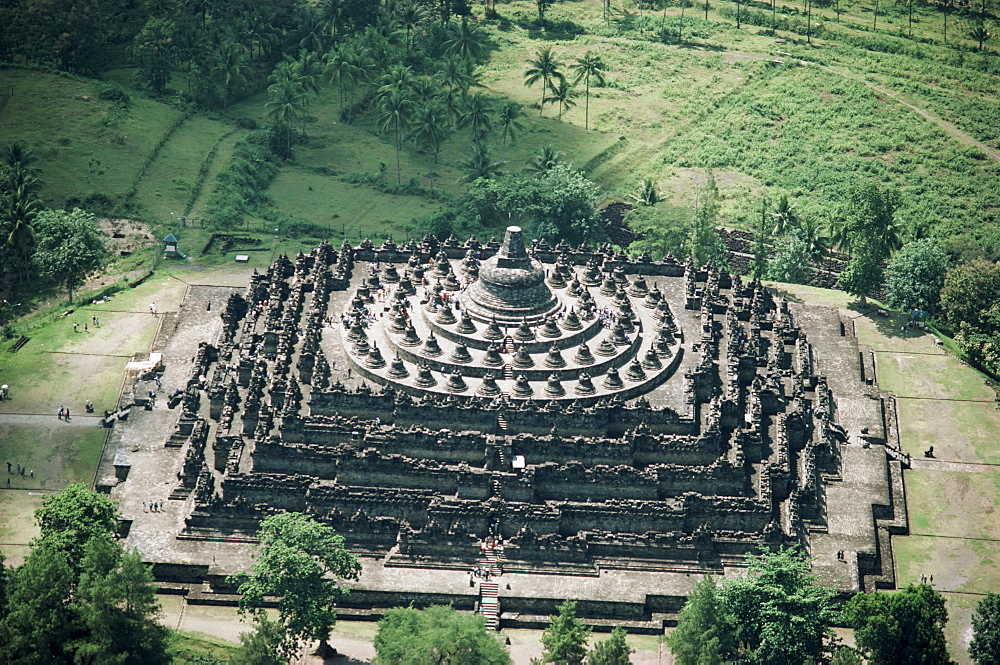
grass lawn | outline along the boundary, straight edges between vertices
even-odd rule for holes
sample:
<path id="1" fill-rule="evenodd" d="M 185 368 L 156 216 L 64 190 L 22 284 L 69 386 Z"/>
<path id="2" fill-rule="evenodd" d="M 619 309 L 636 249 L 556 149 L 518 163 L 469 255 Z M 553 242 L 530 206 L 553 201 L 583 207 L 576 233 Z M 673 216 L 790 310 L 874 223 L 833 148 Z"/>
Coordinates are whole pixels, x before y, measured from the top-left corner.
<path id="1" fill-rule="evenodd" d="M 979 400 L 993 404 L 997 394 L 985 383 L 982 376 L 949 356 L 897 353 L 893 354 L 879 353 L 876 357 L 876 370 L 880 387 L 893 392 L 902 397 L 941 398 L 967 400 Z"/>
<path id="2" fill-rule="evenodd" d="M 193 197 L 197 197 L 209 181 L 207 177 L 203 180 L 200 171 L 208 158 L 212 157 L 211 165 L 215 163 L 213 151 L 220 142 L 232 138 L 234 127 L 200 116 L 195 116 L 188 119 L 178 128 L 160 151 L 139 182 L 136 195 L 143 203 L 143 214 L 146 218 L 173 227 L 185 213 Z"/>
<path id="3" fill-rule="evenodd" d="M 101 84 L 97 81 L 80 81 L 38 71 L 0 68 L 0 88 L 14 90 L 13 98 L 0 109 L 0 121 L 5 137 L 16 137 L 26 142 L 36 155 L 44 184 L 40 196 L 47 204 L 59 207 L 70 197 L 83 197 L 93 193 L 103 193 L 115 197 L 127 192 L 140 169 L 160 139 L 180 116 L 180 112 L 160 103 L 134 96 L 127 112 L 118 111 L 112 103 L 97 99 Z"/>
<path id="4" fill-rule="evenodd" d="M 899 399 L 897 404 L 903 451 L 920 458 L 930 445 L 934 445 L 936 458 L 941 460 L 1000 464 L 1000 451 L 996 444 L 996 434 L 1000 429 L 1000 414 L 994 403 L 929 400 Z"/>

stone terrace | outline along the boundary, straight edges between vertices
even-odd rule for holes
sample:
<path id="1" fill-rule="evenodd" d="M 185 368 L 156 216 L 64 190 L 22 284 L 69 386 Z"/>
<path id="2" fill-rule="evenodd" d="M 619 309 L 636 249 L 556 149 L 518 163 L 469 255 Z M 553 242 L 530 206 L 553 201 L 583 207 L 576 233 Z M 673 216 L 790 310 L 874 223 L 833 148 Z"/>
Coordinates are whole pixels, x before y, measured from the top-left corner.
<path id="1" fill-rule="evenodd" d="M 784 303 L 761 286 L 712 269 L 539 243 L 528 253 L 513 226 L 503 244 L 449 241 L 334 248 L 325 244 L 293 261 L 283 256 L 240 291 L 191 287 L 179 317 L 160 326 L 166 392 L 146 411 L 148 381 L 124 392 L 128 421 L 118 425 L 102 467 L 100 486 L 121 501 L 129 542 L 152 561 L 159 581 L 196 602 L 232 602 L 224 576 L 247 567 L 259 519 L 278 510 L 305 511 L 334 526 L 364 561 L 364 572 L 344 611 L 370 617 L 395 604 L 449 602 L 460 608 L 493 607 L 481 594 L 488 587 L 468 573 L 474 566 L 499 575 L 499 623 L 538 626 L 564 597 L 581 600 L 578 610 L 597 626 L 623 622 L 634 630 L 660 631 L 672 619 L 699 574 L 738 574 L 749 554 L 790 542 L 805 546 L 824 582 L 846 591 L 893 585 L 889 534 L 906 531 L 894 404 L 871 380 L 871 356 L 834 309 Z M 151 513 L 142 503 L 164 499 L 164 510 Z"/>

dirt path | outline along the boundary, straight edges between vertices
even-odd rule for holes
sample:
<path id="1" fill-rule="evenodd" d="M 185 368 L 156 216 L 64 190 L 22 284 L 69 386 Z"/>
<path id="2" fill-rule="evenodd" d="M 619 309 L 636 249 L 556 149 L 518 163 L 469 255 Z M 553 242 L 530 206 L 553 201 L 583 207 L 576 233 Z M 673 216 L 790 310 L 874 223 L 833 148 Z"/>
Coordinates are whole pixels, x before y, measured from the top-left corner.
<path id="1" fill-rule="evenodd" d="M 860 82 L 871 89 L 911 109 L 929 121 L 937 125 L 944 131 L 955 138 L 968 145 L 973 146 L 981 150 L 994 160 L 1000 161 L 1000 150 L 995 149 L 973 138 L 952 124 L 919 107 L 905 100 L 901 95 L 856 75 L 846 72 L 841 69 L 807 61 L 803 62 L 848 79 Z"/>
<path id="2" fill-rule="evenodd" d="M 60 420 L 55 414 L 19 413 L 0 413 L 0 423 L 19 425 L 47 425 L 52 423 L 52 418 L 55 417 Z M 94 414 L 71 415 L 70 420 L 61 420 L 66 426 L 87 427 L 91 427 L 100 426 L 101 416 Z"/>

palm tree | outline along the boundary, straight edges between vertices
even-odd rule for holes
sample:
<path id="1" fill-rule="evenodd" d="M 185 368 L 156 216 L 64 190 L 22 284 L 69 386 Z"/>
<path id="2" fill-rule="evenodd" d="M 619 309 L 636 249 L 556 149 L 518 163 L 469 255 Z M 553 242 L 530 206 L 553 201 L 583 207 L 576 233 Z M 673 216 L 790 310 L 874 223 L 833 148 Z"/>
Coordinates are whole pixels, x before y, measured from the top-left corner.
<path id="1" fill-rule="evenodd" d="M 380 94 L 378 98 L 378 124 L 381 132 L 393 131 L 395 138 L 395 146 L 397 166 L 397 184 L 401 186 L 401 173 L 400 154 L 403 132 L 412 113 L 413 104 L 406 89 L 390 88 L 384 94 Z"/>
<path id="2" fill-rule="evenodd" d="M 524 128 L 519 121 L 522 114 L 522 109 L 521 105 L 513 101 L 504 101 L 499 107 L 497 113 L 497 119 L 499 124 L 502 144 L 501 149 L 501 161 L 504 161 L 505 149 L 508 137 L 512 143 L 516 140 L 515 132 Z"/>
<path id="3" fill-rule="evenodd" d="M 458 119 L 458 128 L 471 128 L 473 142 L 480 142 L 492 128 L 492 119 L 491 114 L 494 108 L 491 100 L 480 92 L 468 97 Z"/>
<path id="4" fill-rule="evenodd" d="M 988 40 L 991 35 L 987 28 L 986 23 L 980 20 L 972 28 L 969 33 L 969 36 L 974 40 L 978 42 L 978 49 L 976 50 L 982 51 L 984 42 Z"/>
<path id="5" fill-rule="evenodd" d="M 469 88 L 481 86 L 478 75 L 474 69 L 474 64 L 471 60 L 455 55 L 444 58 L 441 68 L 436 75 L 443 85 L 451 90 L 459 92 L 463 97 L 468 94 Z"/>
<path id="6" fill-rule="evenodd" d="M 414 0 L 410 0 L 399 5 L 395 13 L 397 19 L 405 30 L 405 47 L 408 54 L 412 48 L 411 31 L 426 18 L 426 10 Z"/>
<path id="7" fill-rule="evenodd" d="M 770 214 L 770 216 L 774 222 L 774 227 L 772 231 L 772 235 L 779 236 L 798 226 L 799 219 L 796 213 L 794 204 L 790 203 L 787 194 L 782 194 L 775 208 Z"/>
<path id="8" fill-rule="evenodd" d="M 541 117 L 546 99 L 546 93 L 549 89 L 552 80 L 565 80 L 564 76 L 559 69 L 562 63 L 557 59 L 550 46 L 538 50 L 534 59 L 527 60 L 528 68 L 524 73 L 524 85 L 529 88 L 541 80 L 542 85 L 542 96 L 540 104 L 540 115 Z"/>
<path id="9" fill-rule="evenodd" d="M 344 82 L 353 83 L 354 69 L 348 50 L 344 47 L 329 51 L 326 57 L 326 65 L 324 73 L 331 83 L 336 82 L 338 86 L 339 102 L 339 107 L 341 116 L 344 110 Z"/>
<path id="10" fill-rule="evenodd" d="M 211 71 L 217 76 L 223 91 L 223 109 L 227 109 L 229 94 L 232 86 L 245 81 L 246 66 L 236 43 L 228 41 L 223 43 L 216 53 L 215 63 Z"/>
<path id="11" fill-rule="evenodd" d="M 848 226 L 845 219 L 840 216 L 831 218 L 827 223 L 825 230 L 825 235 L 829 238 L 830 246 L 837 249 L 846 254 L 850 255 L 852 247 L 852 241 Z"/>
<path id="12" fill-rule="evenodd" d="M 380 86 L 377 94 L 381 95 L 391 90 L 403 90 L 410 91 L 414 76 L 412 68 L 402 64 L 395 64 L 387 72 L 380 76 L 378 81 Z"/>
<path id="13" fill-rule="evenodd" d="M 564 153 L 557 151 L 551 146 L 544 146 L 539 152 L 534 155 L 528 161 L 528 170 L 540 174 L 545 172 L 558 165 L 563 163 Z"/>
<path id="14" fill-rule="evenodd" d="M 265 113 L 268 119 L 277 126 L 284 126 L 286 133 L 286 150 L 284 155 L 286 159 L 291 156 L 292 128 L 295 121 L 304 110 L 306 94 L 300 91 L 293 81 L 286 80 L 271 84 L 267 89 L 269 100 L 265 105 Z"/>
<path id="15" fill-rule="evenodd" d="M 474 61 L 478 59 L 486 49 L 485 38 L 478 28 L 468 23 L 467 18 L 463 17 L 461 22 L 452 25 L 449 30 L 451 35 L 441 44 L 448 55 L 456 55 L 469 60 Z"/>
<path id="16" fill-rule="evenodd" d="M 546 101 L 558 103 L 559 107 L 558 119 L 561 120 L 564 111 L 575 106 L 574 98 L 578 95 L 570 82 L 564 78 L 550 86 L 551 95 L 545 98 Z"/>
<path id="17" fill-rule="evenodd" d="M 641 181 L 635 198 L 637 202 L 647 206 L 652 206 L 663 199 L 663 193 L 658 191 L 656 182 L 651 178 L 647 178 Z"/>
<path id="18" fill-rule="evenodd" d="M 481 143 L 476 142 L 473 146 L 473 151 L 471 157 L 462 161 L 461 166 L 466 171 L 465 175 L 461 178 L 461 182 L 470 183 L 478 179 L 491 179 L 503 174 L 502 173 L 503 162 L 493 162 L 488 147 Z"/>
<path id="19" fill-rule="evenodd" d="M 425 105 L 435 100 L 440 96 L 441 92 L 440 86 L 430 77 L 426 76 L 418 76 L 412 80 L 409 89 L 415 104 Z"/>
<path id="20" fill-rule="evenodd" d="M 437 164 L 442 145 L 449 135 L 451 130 L 451 125 L 446 111 L 438 104 L 431 103 L 419 106 L 410 125 L 410 136 L 421 148 L 431 153 L 433 157 L 433 165 Z M 433 167 L 429 172 L 428 176 L 433 189 Z"/>
<path id="21" fill-rule="evenodd" d="M 337 35 L 340 24 L 343 8 L 343 0 L 322 0 L 318 7 L 319 13 L 319 17 L 327 33 L 333 36 Z"/>
<path id="22" fill-rule="evenodd" d="M 582 79 L 585 83 L 585 129 L 589 129 L 589 90 L 592 77 L 596 85 L 605 85 L 605 80 L 603 74 L 605 68 L 605 64 L 601 58 L 593 51 L 588 51 L 584 56 L 576 61 L 571 67 L 575 71 L 574 84 L 579 83 Z"/>

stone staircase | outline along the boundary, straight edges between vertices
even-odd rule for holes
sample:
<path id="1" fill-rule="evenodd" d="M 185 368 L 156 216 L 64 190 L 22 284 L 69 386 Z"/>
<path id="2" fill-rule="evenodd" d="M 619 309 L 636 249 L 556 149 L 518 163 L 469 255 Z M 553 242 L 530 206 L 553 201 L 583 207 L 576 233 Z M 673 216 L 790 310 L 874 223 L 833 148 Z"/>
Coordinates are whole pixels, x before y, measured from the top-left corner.
<path id="1" fill-rule="evenodd" d="M 508 429 L 508 424 L 505 417 L 502 413 L 497 415 L 497 424 L 499 428 L 502 432 L 506 433 Z"/>
<path id="2" fill-rule="evenodd" d="M 480 583 L 480 612 L 484 615 L 487 630 L 495 631 L 499 629 L 499 603 L 498 596 L 499 584 L 494 581 L 486 582 L 484 581 Z"/>

